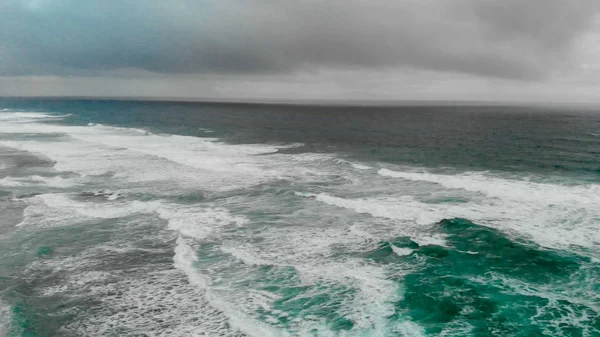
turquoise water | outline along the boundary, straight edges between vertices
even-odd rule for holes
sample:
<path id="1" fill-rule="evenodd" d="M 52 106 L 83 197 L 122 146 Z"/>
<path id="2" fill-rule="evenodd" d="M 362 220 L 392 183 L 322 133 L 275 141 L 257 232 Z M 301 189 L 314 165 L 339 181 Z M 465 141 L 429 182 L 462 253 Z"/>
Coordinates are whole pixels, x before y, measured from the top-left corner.
<path id="1" fill-rule="evenodd" d="M 88 101 L 0 100 L 0 336 L 600 336 L 600 115 L 592 111 L 503 107 L 445 107 L 367 108 Z"/>

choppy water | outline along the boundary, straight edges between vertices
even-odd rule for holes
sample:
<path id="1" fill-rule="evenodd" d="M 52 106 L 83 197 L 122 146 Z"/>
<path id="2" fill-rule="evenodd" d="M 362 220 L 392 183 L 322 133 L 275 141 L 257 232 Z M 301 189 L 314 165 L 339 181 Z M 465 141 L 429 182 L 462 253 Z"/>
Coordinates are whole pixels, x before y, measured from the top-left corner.
<path id="1" fill-rule="evenodd" d="M 597 112 L 523 108 L 471 107 L 350 108 L 90 101 L 4 101 L 0 101 L 0 332 L 0 336 L 520 336 L 600 336 L 600 116 Z"/>

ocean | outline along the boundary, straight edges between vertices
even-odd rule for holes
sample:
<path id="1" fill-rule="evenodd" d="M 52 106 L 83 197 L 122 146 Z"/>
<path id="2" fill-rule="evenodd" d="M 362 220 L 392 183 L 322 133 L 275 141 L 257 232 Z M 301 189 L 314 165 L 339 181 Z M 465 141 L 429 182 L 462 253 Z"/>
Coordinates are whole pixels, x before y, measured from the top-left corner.
<path id="1" fill-rule="evenodd" d="M 0 336 L 439 336 L 600 336 L 600 110 L 567 107 L 445 106 L 366 107 L 42 99 L 3 99 L 0 108 Z"/>

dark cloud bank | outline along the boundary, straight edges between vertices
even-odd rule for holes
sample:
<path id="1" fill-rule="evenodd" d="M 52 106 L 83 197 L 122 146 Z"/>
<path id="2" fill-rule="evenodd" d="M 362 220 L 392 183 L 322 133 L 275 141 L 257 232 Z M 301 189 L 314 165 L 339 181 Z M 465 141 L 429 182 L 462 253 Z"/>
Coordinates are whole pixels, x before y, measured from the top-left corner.
<path id="1" fill-rule="evenodd" d="M 0 6 L 0 75 L 63 75 L 94 76 L 109 70 L 123 71 L 139 69 L 157 73 L 228 74 L 273 74 L 316 71 L 320 69 L 367 69 L 406 68 L 463 73 L 487 77 L 533 80 L 542 78 L 554 69 L 568 66 L 571 46 L 581 34 L 588 30 L 600 5 L 600 0 L 336 0 L 329 1 L 303 0 L 177 0 L 2 0 Z"/>

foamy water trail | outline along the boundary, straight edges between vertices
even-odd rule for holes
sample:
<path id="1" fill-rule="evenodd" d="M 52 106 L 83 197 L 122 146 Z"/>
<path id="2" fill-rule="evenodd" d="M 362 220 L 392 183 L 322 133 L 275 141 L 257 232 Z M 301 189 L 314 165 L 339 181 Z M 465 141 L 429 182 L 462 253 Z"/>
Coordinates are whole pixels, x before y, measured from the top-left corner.
<path id="1" fill-rule="evenodd" d="M 71 116 L 69 114 L 59 115 L 53 114 L 33 112 L 10 112 L 9 113 L 10 109 L 4 109 L 1 111 L 5 113 L 0 114 L 0 121 L 4 121 L 18 123 L 28 123 L 32 121 L 39 120 L 49 120 L 47 119 L 55 120 L 59 120 L 65 117 Z"/>
<path id="2" fill-rule="evenodd" d="M 26 177 L 7 177 L 0 179 L 0 187 L 26 187 L 34 185 L 39 185 L 57 188 L 67 188 L 75 186 L 79 183 L 80 179 L 74 178 L 66 178 L 58 176 L 54 177 L 44 177 L 37 175 L 34 175 Z"/>
<path id="3" fill-rule="evenodd" d="M 441 185 L 445 188 L 470 191 L 482 193 L 484 197 L 465 204 L 455 205 L 425 205 L 409 201 L 410 207 L 414 207 L 420 213 L 424 212 L 436 217 L 451 216 L 463 217 L 491 225 L 499 229 L 507 229 L 524 234 L 530 239 L 550 247 L 575 245 L 598 250 L 599 238 L 598 234 L 600 214 L 598 206 L 600 202 L 600 193 L 599 186 L 595 184 L 581 185 L 567 185 L 547 184 L 524 181 L 503 179 L 496 176 L 470 172 L 463 174 L 452 175 L 391 171 L 383 168 L 377 173 L 387 177 L 400 178 L 411 181 L 431 183 Z M 383 202 L 378 211 L 395 209 L 389 202 Z M 366 202 L 367 206 L 374 212 L 372 203 Z"/>
<path id="4" fill-rule="evenodd" d="M 517 233 L 544 246 L 566 248 L 576 246 L 599 250 L 598 242 L 600 242 L 599 227 L 600 211 L 590 199 L 595 199 L 596 195 L 589 195 L 587 202 L 577 204 L 567 197 L 562 199 L 561 203 L 549 203 L 544 199 L 532 199 L 528 202 L 511 199 L 483 198 L 467 202 L 438 204 L 420 202 L 409 196 L 389 196 L 377 198 L 366 198 L 354 199 L 342 198 L 323 193 L 315 195 L 299 193 L 298 196 L 313 197 L 318 201 L 334 206 L 349 209 L 362 214 L 367 214 L 377 217 L 403 221 L 402 225 L 406 231 L 407 235 L 422 232 L 425 227 L 446 218 L 458 217 L 465 218 L 511 233 Z M 516 189 L 517 183 L 511 183 Z M 530 187 L 525 184 L 524 190 Z M 573 230 L 573 226 L 577 226 L 577 230 Z"/>
<path id="5" fill-rule="evenodd" d="M 10 326 L 10 306 L 4 303 L 0 297 L 0 337 L 7 337 L 9 336 Z"/>
<path id="6" fill-rule="evenodd" d="M 84 177 L 110 174 L 122 179 L 126 183 L 140 183 L 163 181 L 170 184 L 176 183 L 178 188 L 194 187 L 199 188 L 228 189 L 268 182 L 274 179 L 292 179 L 296 174 L 319 175 L 309 169 L 290 165 L 276 157 L 266 156 L 257 161 L 256 156 L 277 153 L 278 148 L 293 147 L 300 146 L 296 144 L 272 146 L 259 144 L 233 146 L 221 143 L 216 139 L 163 134 L 157 135 L 143 130 L 99 125 L 81 126 L 66 126 L 50 124 L 39 124 L 34 122 L 21 125 L 13 123 L 0 124 L 0 132 L 9 135 L 32 134 L 46 134 L 54 138 L 35 140 L 0 140 L 0 145 L 30 152 L 48 158 L 56 163 L 54 167 L 59 171 L 77 173 Z M 318 155 L 313 158 L 303 154 L 286 160 L 302 162 L 316 160 L 323 157 Z M 7 178 L 5 184 L 18 184 L 15 178 Z"/>
<path id="7" fill-rule="evenodd" d="M 463 189 L 468 191 L 481 192 L 488 196 L 504 199 L 529 202 L 530 201 L 548 204 L 574 204 L 595 205 L 600 203 L 600 187 L 596 184 L 568 186 L 570 185 L 547 184 L 524 181 L 515 181 L 477 172 L 468 172 L 456 175 L 436 174 L 425 172 L 402 172 L 385 169 L 381 169 L 377 172 L 382 176 L 434 183 L 452 189 Z"/>

